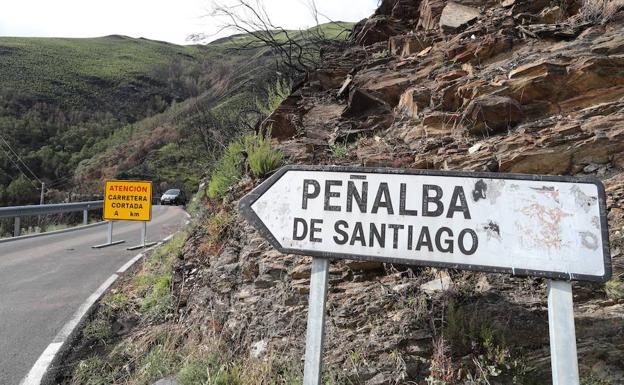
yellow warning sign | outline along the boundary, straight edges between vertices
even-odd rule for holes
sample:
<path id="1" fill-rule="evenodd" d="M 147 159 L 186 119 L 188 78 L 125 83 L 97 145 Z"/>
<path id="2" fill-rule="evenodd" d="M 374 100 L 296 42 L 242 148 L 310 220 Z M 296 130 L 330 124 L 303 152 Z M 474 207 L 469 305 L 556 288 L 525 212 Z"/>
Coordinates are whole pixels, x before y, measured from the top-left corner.
<path id="1" fill-rule="evenodd" d="M 148 181 L 133 181 L 111 180 L 106 182 L 104 201 L 104 220 L 151 221 L 152 188 L 152 182 Z"/>

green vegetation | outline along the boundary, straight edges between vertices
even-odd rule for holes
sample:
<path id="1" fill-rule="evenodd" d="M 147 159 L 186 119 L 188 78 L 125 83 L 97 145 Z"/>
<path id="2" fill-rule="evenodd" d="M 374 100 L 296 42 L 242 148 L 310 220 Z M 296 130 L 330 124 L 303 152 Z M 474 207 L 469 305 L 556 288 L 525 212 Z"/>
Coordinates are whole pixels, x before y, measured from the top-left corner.
<path id="1" fill-rule="evenodd" d="M 437 349 L 434 360 L 442 370 L 437 370 L 452 378 L 458 371 L 472 384 L 489 384 L 493 381 L 514 384 L 533 384 L 535 380 L 523 361 L 519 358 L 513 356 L 507 345 L 507 337 L 510 332 L 505 326 L 484 318 L 477 314 L 464 312 L 464 308 L 451 301 L 447 310 L 446 323 L 443 332 L 443 338 L 439 338 Z M 468 353 L 471 358 L 471 362 L 459 364 L 450 358 L 450 352 L 456 357 L 465 357 Z M 445 382 L 438 382 L 441 378 L 433 376 L 428 383 L 435 384 L 442 384 Z"/>
<path id="2" fill-rule="evenodd" d="M 223 197 L 227 192 L 246 172 L 248 167 L 253 176 L 260 178 L 265 176 L 278 167 L 281 163 L 284 155 L 278 150 L 273 147 L 269 139 L 259 135 L 248 134 L 231 143 L 227 148 L 221 158 L 216 164 L 213 170 L 208 187 L 207 194 L 209 198 Z"/>
<path id="3" fill-rule="evenodd" d="M 126 103 L 133 102 L 126 96 L 132 88 L 141 89 L 143 95 L 147 96 L 152 91 L 160 92 L 162 98 L 170 99 L 170 94 L 165 92 L 167 87 L 177 88 L 174 82 L 182 80 L 170 78 L 173 65 L 181 72 L 187 64 L 201 60 L 205 48 L 198 46 L 179 46 L 162 42 L 118 36 L 109 36 L 98 38 L 75 39 L 57 38 L 26 38 L 0 37 L 0 49 L 3 54 L 0 67 L 0 79 L 4 91 L 28 90 L 28 96 L 39 101 L 59 99 L 66 105 L 79 108 L 90 107 L 100 108 L 101 103 L 126 109 Z M 190 83 L 185 91 L 182 86 L 177 91 L 191 93 Z"/>
<path id="4" fill-rule="evenodd" d="M 580 380 L 580 385 L 611 385 L 613 384 L 609 381 L 598 378 L 592 374 L 590 374 L 586 376 L 582 376 Z"/>
<path id="5" fill-rule="evenodd" d="M 269 85 L 267 92 L 266 100 L 256 99 L 256 108 L 265 115 L 269 115 L 277 109 L 277 108 L 287 96 L 289 96 L 291 92 L 292 84 L 284 79 L 279 79 L 274 85 Z"/>
<path id="6" fill-rule="evenodd" d="M 248 148 L 248 160 L 250 169 L 253 175 L 258 178 L 264 177 L 280 166 L 284 156 L 282 152 L 273 148 L 273 147 L 269 139 L 263 137 L 257 136 Z"/>
<path id="7" fill-rule="evenodd" d="M 96 318 L 87 323 L 83 330 L 83 335 L 85 338 L 100 341 L 105 343 L 112 335 L 111 326 L 107 319 L 101 318 Z"/>
<path id="8" fill-rule="evenodd" d="M 624 299 L 624 282 L 622 282 L 620 278 L 614 278 L 607 282 L 605 286 L 605 290 L 608 297 L 615 300 Z"/>
<path id="9" fill-rule="evenodd" d="M 349 148 L 347 144 L 342 145 L 340 144 L 335 144 L 330 146 L 330 150 L 333 158 L 346 158 L 349 153 Z"/>
<path id="10" fill-rule="evenodd" d="M 244 147 L 240 140 L 231 143 L 224 152 L 221 158 L 216 164 L 211 175 L 207 191 L 208 198 L 215 198 L 224 196 L 228 189 L 240 179 L 243 173 L 244 166 L 244 160 L 242 152 Z"/>
<path id="11" fill-rule="evenodd" d="M 80 362 L 75 369 L 73 374 L 72 383 L 74 385 L 106 385 L 112 383 L 112 379 L 113 379 L 110 366 L 102 359 L 98 357 L 92 357 Z"/>
<path id="12" fill-rule="evenodd" d="M 147 318 L 154 319 L 162 319 L 168 312 L 172 305 L 172 295 L 171 290 L 173 266 L 179 257 L 183 243 L 188 235 L 184 233 L 179 233 L 169 242 L 163 246 L 155 250 L 143 264 L 142 268 L 134 278 L 134 286 L 138 292 L 139 298 L 139 313 Z"/>
<path id="13" fill-rule="evenodd" d="M 246 45 L 254 39 L 247 35 L 237 35 L 202 46 L 178 46 L 162 42 L 118 36 L 87 39 L 27 38 L 0 38 L 0 134 L 19 155 L 30 169 L 52 189 L 47 200 L 64 199 L 63 195 L 53 190 L 88 196 L 101 194 L 101 180 L 114 178 L 145 179 L 154 180 L 157 193 L 172 187 L 182 188 L 190 195 L 197 191 L 201 178 L 209 174 L 230 142 L 252 128 L 275 108 L 290 92 L 291 84 L 287 74 L 275 72 L 277 58 L 271 49 L 261 44 Z M 38 201 L 38 185 L 23 177 L 10 158 L 0 151 L 0 205 L 32 204 Z M 255 177 L 265 175 L 281 157 L 268 154 L 252 159 Z M 322 31 L 328 38 L 343 39 L 350 23 L 320 25 L 312 29 Z M 310 31 L 290 32 L 295 39 L 305 39 Z M 9 154 L 8 145 L 0 147 Z M 22 167 L 31 180 L 35 179 Z"/>

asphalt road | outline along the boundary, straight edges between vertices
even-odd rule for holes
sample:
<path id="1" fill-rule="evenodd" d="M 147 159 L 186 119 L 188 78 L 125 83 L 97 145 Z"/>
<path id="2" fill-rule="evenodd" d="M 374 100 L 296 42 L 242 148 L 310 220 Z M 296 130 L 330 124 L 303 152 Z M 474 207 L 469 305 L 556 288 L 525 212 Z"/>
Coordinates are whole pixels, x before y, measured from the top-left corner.
<path id="1" fill-rule="evenodd" d="M 141 250 L 127 252 L 126 247 L 137 245 L 140 239 L 141 222 L 114 222 L 113 240 L 125 239 L 125 243 L 102 249 L 92 249 L 91 245 L 106 243 L 107 226 L 103 225 L 70 232 L 14 241 L 0 244 L 0 385 L 19 384 L 44 350 L 84 301 L 107 279 Z M 180 229 L 188 218 L 182 208 L 166 206 L 153 206 L 153 220 L 148 225 L 148 241 L 158 241 Z"/>

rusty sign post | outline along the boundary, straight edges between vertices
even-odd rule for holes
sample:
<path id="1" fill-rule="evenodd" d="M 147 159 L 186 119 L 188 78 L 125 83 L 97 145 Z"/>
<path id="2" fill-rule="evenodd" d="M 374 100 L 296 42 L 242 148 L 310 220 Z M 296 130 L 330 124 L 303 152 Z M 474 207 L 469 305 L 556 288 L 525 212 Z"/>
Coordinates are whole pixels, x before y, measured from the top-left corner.
<path id="1" fill-rule="evenodd" d="M 555 385 L 579 383 L 570 280 L 605 282 L 611 275 L 604 186 L 596 179 L 531 175 L 337 167 L 288 166 L 281 169 L 240 201 L 242 213 L 278 251 L 289 254 L 309 255 L 314 258 L 310 294 L 304 385 L 320 384 L 324 311 L 328 264 L 327 259 L 335 258 L 368 260 L 549 278 L 548 298 L 553 380 Z"/>

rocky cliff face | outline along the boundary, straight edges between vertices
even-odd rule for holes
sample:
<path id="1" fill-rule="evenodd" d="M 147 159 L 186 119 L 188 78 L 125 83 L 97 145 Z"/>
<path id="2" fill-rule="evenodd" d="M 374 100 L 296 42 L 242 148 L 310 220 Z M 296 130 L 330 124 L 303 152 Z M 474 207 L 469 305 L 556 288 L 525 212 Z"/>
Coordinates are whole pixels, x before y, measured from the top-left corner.
<path id="1" fill-rule="evenodd" d="M 380 166 L 429 169 L 599 176 L 607 186 L 614 279 L 608 285 L 574 284 L 580 371 L 586 384 L 624 384 L 624 307 L 622 237 L 624 226 L 624 21 L 620 1 L 555 2 L 540 0 L 469 0 L 450 2 L 439 0 L 384 0 L 375 14 L 357 25 L 347 49 L 324 52 L 324 64 L 269 119 L 274 137 L 293 163 Z M 541 384 L 550 383 L 545 281 L 541 280 L 411 267 L 367 262 L 332 262 L 326 340 L 327 373 L 338 383 L 371 384 L 452 384 L 459 383 Z M 228 229 L 228 239 L 219 249 L 203 247 L 206 229 L 196 231 L 187 244 L 175 285 L 181 300 L 181 323 L 213 325 L 237 355 L 261 361 L 270 359 L 300 365 L 303 355 L 310 259 L 277 253 L 244 221 L 237 217 Z M 239 185 L 222 207 L 234 211 L 237 200 L 254 186 L 249 179 Z"/>

